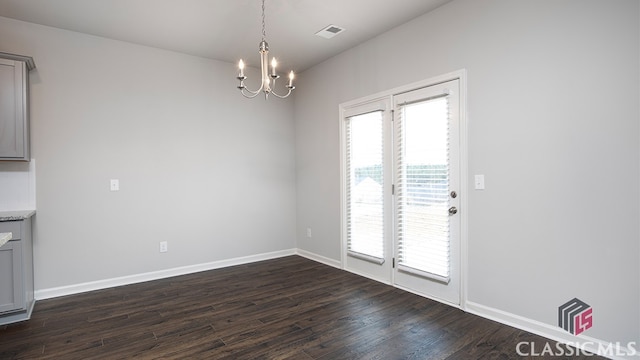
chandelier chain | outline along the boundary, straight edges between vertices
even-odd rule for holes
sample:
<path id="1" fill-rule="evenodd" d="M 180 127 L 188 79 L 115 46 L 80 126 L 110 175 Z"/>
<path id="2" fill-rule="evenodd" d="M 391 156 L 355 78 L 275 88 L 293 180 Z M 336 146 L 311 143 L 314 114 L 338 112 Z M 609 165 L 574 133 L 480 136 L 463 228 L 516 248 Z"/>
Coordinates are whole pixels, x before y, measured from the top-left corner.
<path id="1" fill-rule="evenodd" d="M 265 41 L 266 39 L 266 32 L 265 27 L 266 29 L 265 22 L 265 0 L 262 0 L 262 40 Z"/>

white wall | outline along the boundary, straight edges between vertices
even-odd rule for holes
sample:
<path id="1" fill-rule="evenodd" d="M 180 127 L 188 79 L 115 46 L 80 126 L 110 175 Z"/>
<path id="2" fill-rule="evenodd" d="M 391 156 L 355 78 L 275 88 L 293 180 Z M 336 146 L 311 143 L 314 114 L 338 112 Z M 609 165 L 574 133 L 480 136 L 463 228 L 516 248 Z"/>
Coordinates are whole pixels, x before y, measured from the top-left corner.
<path id="1" fill-rule="evenodd" d="M 37 160 L 37 214 L 35 220 L 35 256 L 36 290 L 44 290 L 127 276 L 291 249 L 295 248 L 295 195 L 293 101 L 244 99 L 236 90 L 235 65 L 22 22 L 0 17 L 0 51 L 33 56 L 37 69 L 31 74 L 32 134 L 32 157 Z M 120 180 L 120 192 L 109 192 L 109 181 L 112 177 Z M 160 255 L 158 250 L 160 241 L 168 241 L 169 251 Z M 12 165 L 0 164 L 0 173 Z"/>
<path id="2" fill-rule="evenodd" d="M 35 160 L 28 162 L 0 162 L 0 211 L 31 210 L 36 208 L 35 197 Z"/>
<path id="3" fill-rule="evenodd" d="M 320 64 L 302 74 L 295 103 L 297 196 L 297 240 L 300 249 L 334 260 L 340 260 L 339 177 L 339 133 L 338 104 L 463 68 L 468 70 L 469 184 L 474 174 L 486 175 L 486 191 L 468 191 L 468 219 L 468 304 L 485 312 L 553 329 L 557 327 L 557 307 L 576 296 L 594 308 L 594 326 L 584 335 L 608 342 L 640 341 L 640 208 L 640 104 L 639 2 L 635 0 L 522 0 L 457 0 Z M 305 228 L 313 228 L 313 239 L 305 237 Z"/>

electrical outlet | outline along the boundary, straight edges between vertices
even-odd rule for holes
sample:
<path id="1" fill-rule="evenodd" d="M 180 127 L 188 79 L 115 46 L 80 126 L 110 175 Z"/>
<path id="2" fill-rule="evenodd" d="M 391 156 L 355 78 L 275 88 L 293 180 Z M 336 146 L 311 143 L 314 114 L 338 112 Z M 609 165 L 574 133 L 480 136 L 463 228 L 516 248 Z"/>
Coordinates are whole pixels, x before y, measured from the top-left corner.
<path id="1" fill-rule="evenodd" d="M 117 179 L 111 179 L 110 182 L 110 191 L 119 191 L 119 180 Z"/>
<path id="2" fill-rule="evenodd" d="M 307 227 L 306 232 L 306 234 L 307 238 L 311 238 L 312 236 L 312 231 L 311 227 Z"/>
<path id="3" fill-rule="evenodd" d="M 166 241 L 161 241 L 159 244 L 159 250 L 162 254 L 163 253 L 168 251 L 168 242 Z"/>

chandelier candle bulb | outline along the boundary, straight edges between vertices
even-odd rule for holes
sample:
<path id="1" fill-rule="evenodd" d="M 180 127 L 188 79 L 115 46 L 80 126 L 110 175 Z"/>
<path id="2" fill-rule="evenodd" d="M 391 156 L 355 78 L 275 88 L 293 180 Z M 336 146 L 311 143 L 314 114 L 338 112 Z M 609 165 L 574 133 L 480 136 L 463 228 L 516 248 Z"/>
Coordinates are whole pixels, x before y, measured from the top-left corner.
<path id="1" fill-rule="evenodd" d="M 275 77 L 277 76 L 276 72 L 277 62 L 276 58 L 274 57 L 271 62 L 272 72 L 272 76 Z"/>
<path id="2" fill-rule="evenodd" d="M 288 87 L 293 87 L 292 85 L 294 77 L 294 72 L 292 71 L 290 71 L 289 76 L 289 82 Z"/>
<path id="3" fill-rule="evenodd" d="M 242 78 L 244 77 L 244 73 L 243 71 L 245 66 L 243 61 L 244 60 L 240 59 L 238 67 L 239 67 L 239 77 Z"/>

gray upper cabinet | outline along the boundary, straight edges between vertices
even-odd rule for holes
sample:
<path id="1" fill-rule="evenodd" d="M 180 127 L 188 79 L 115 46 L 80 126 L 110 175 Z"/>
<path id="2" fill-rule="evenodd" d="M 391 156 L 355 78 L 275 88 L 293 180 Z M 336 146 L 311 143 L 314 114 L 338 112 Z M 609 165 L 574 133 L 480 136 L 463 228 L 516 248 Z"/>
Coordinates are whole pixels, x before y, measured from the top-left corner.
<path id="1" fill-rule="evenodd" d="M 24 56 L 5 53 L 0 52 L 0 160 L 30 161 L 29 128 L 29 71 L 36 68 L 32 58 Z"/>

